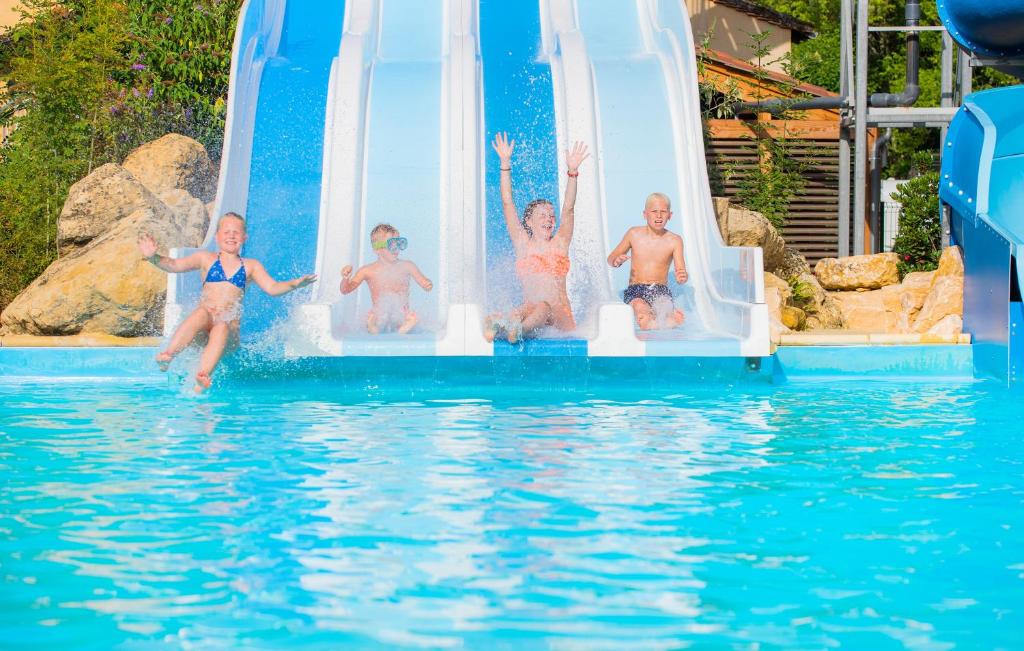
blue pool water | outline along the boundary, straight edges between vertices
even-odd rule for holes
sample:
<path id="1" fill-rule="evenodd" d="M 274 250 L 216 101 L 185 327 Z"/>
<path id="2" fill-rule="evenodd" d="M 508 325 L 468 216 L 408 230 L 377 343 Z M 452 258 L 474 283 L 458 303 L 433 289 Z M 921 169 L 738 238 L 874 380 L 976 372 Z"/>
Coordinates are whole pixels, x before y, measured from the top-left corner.
<path id="1" fill-rule="evenodd" d="M 1024 626 L 1024 433 L 1024 408 L 1000 389 L 979 383 L 947 387 L 881 383 L 716 385 L 540 393 L 465 387 L 413 392 L 369 384 L 355 391 L 331 381 L 236 379 L 199 401 L 160 381 L 0 381 L 0 646 L 7 648 L 554 648 L 581 649 L 740 648 L 1011 648 Z"/>

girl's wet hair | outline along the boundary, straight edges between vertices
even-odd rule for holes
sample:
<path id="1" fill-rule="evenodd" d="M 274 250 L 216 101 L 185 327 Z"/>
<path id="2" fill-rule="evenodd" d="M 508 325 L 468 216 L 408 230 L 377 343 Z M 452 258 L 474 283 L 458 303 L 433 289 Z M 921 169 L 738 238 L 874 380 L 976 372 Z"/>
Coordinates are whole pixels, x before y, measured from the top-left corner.
<path id="1" fill-rule="evenodd" d="M 226 212 L 218 219 L 217 230 L 219 230 L 221 226 L 225 219 L 236 219 L 241 223 L 243 231 L 247 231 L 247 225 L 245 219 L 240 214 L 233 212 Z"/>
<path id="2" fill-rule="evenodd" d="M 545 205 L 550 206 L 554 209 L 553 204 L 549 201 L 545 199 L 536 199 L 528 203 L 523 213 L 521 224 L 531 239 L 533 235 L 532 229 L 528 226 L 527 221 L 539 206 Z"/>

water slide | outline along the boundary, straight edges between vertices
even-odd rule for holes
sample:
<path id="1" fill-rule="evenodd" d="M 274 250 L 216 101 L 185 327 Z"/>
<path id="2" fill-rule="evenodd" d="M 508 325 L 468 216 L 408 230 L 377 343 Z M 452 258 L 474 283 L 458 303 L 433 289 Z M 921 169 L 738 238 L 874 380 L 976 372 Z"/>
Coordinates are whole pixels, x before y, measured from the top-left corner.
<path id="1" fill-rule="evenodd" d="M 290 0 L 245 3 L 237 34 L 225 151 L 216 211 L 244 211 L 251 227 L 246 254 L 263 260 L 273 275 L 286 278 L 315 269 L 322 280 L 290 301 L 247 294 L 242 339 L 268 341 L 279 335 L 288 354 L 301 356 L 572 354 L 598 356 L 763 356 L 769 353 L 767 309 L 763 300 L 761 250 L 724 247 L 714 219 L 704 160 L 692 35 L 683 0 L 605 0 L 599 3 L 567 0 L 350 0 L 332 3 Z M 498 162 L 488 143 L 497 131 L 508 131 L 517 141 L 514 184 L 520 210 L 531 198 L 550 198 L 559 208 L 565 177 L 560 153 L 574 140 L 585 140 L 596 154 L 582 167 L 568 289 L 580 330 L 567 336 L 554 333 L 520 346 L 485 342 L 481 330 L 486 313 L 512 306 L 519 297 L 498 197 Z M 629 227 L 642 224 L 643 199 L 656 190 L 673 199 L 671 229 L 683 235 L 690 281 L 671 288 L 688 316 L 683 328 L 652 333 L 635 330 L 631 309 L 620 301 L 628 270 L 609 268 L 604 259 Z M 367 289 L 343 297 L 338 288 L 341 267 L 374 261 L 368 231 L 380 221 L 394 225 L 410 242 L 404 256 L 415 261 L 435 285 L 429 295 L 413 285 L 410 297 L 422 324 L 411 336 L 366 334 Z M 193 305 L 199 286 L 197 277 L 174 277 L 168 295 L 167 330 Z"/>
<path id="2" fill-rule="evenodd" d="M 949 127 L 942 163 L 939 193 L 942 204 L 950 210 L 951 240 L 963 248 L 965 271 L 964 330 L 973 336 L 976 364 L 981 370 L 1014 384 L 1024 383 L 1024 307 L 1021 296 L 1024 277 L 1024 218 L 1020 208 L 1024 203 L 1024 122 L 1021 118 L 1024 101 L 1024 86 L 1017 85 L 978 92 L 967 97 Z M 1024 4 L 1017 0 L 939 0 L 939 13 L 951 35 L 964 49 L 985 63 L 1024 80 Z"/>

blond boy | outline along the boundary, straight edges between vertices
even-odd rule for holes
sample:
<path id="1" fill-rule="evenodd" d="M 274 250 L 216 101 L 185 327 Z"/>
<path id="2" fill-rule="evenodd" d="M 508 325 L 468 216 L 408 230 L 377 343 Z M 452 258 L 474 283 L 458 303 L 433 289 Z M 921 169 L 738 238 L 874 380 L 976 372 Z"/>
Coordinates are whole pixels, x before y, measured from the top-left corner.
<path id="1" fill-rule="evenodd" d="M 342 270 L 341 294 L 348 294 L 354 291 L 365 281 L 370 289 L 373 306 L 367 316 L 367 332 L 377 334 L 383 331 L 397 330 L 398 334 L 407 334 L 419 322 L 416 313 L 409 308 L 409 279 L 413 279 L 426 291 L 431 291 L 432 283 L 413 262 L 399 259 L 399 253 L 407 247 L 407 239 L 399 236 L 399 231 L 391 225 L 381 223 L 372 229 L 370 236 L 373 249 L 377 256 L 377 261 L 362 267 L 352 276 L 352 265 L 346 265 Z"/>
<path id="2" fill-rule="evenodd" d="M 632 306 L 637 324 L 643 330 L 677 327 L 683 323 L 685 317 L 682 311 L 673 305 L 671 291 L 667 284 L 670 265 L 674 265 L 676 281 L 681 284 L 686 282 L 688 278 L 684 258 L 682 237 L 667 230 L 666 226 L 672 216 L 670 199 L 664 194 L 656 192 L 648 196 L 643 213 L 646 225 L 629 228 L 622 240 L 608 256 L 608 264 L 616 268 L 631 259 L 629 284 L 624 293 L 624 302 Z M 659 320 L 658 315 L 666 317 Z"/>

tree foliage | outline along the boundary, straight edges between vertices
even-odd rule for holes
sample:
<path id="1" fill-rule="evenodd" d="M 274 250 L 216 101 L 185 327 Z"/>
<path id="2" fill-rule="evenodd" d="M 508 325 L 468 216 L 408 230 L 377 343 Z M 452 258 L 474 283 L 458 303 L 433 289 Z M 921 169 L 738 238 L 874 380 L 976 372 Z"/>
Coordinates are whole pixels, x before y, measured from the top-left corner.
<path id="1" fill-rule="evenodd" d="M 898 232 L 892 250 L 900 256 L 898 265 L 901 277 L 913 271 L 928 271 L 936 268 L 941 254 L 941 224 L 938 191 L 939 174 L 934 168 L 934 162 L 926 151 L 914 156 L 913 166 L 918 175 L 900 186 L 894 197 L 901 205 Z"/>
<path id="2" fill-rule="evenodd" d="M 241 0 L 151 0 L 147 2 L 112 0 L 26 0 L 23 20 L 0 37 L 0 78 L 6 83 L 5 110 L 0 111 L 0 120 L 17 128 L 0 149 L 0 305 L 1 310 L 57 256 L 56 221 L 70 186 L 100 164 L 119 161 L 139 144 L 173 131 L 194 137 L 204 143 L 214 158 L 220 153 L 234 26 Z"/>

